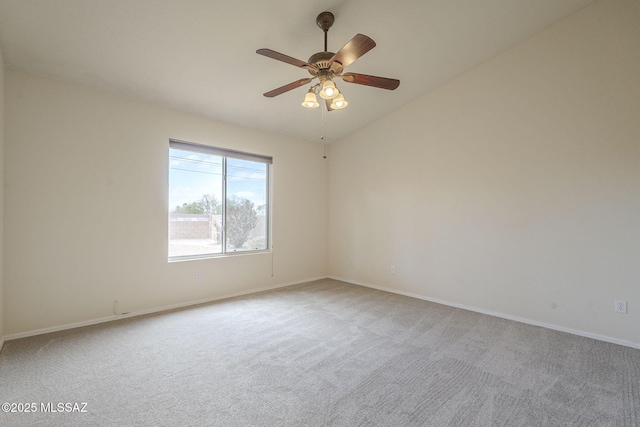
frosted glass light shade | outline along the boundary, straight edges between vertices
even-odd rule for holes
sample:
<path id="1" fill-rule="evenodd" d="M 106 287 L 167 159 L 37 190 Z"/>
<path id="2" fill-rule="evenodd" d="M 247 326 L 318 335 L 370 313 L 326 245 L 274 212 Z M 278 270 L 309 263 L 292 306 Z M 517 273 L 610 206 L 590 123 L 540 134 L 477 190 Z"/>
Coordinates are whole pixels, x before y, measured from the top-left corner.
<path id="1" fill-rule="evenodd" d="M 321 98 L 326 99 L 332 99 L 338 96 L 340 92 L 339 91 L 332 80 L 328 79 L 323 83 L 322 88 L 319 94 Z"/>
<path id="2" fill-rule="evenodd" d="M 345 108 L 348 104 L 348 103 L 344 98 L 344 97 L 340 92 L 333 100 L 330 106 L 330 108 L 336 110 Z"/>
<path id="3" fill-rule="evenodd" d="M 309 90 L 307 94 L 305 96 L 304 100 L 301 105 L 306 108 L 315 108 L 319 106 L 319 103 L 317 102 L 317 98 L 313 90 Z"/>

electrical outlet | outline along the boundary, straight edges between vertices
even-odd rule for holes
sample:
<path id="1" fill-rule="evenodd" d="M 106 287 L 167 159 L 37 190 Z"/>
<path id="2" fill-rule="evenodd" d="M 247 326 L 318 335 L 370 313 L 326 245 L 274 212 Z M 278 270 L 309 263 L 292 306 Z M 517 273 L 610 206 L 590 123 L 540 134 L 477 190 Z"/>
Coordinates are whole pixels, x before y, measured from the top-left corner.
<path id="1" fill-rule="evenodd" d="M 616 313 L 626 314 L 627 312 L 627 301 L 623 300 L 615 300 L 614 305 L 614 309 Z"/>
<path id="2" fill-rule="evenodd" d="M 196 282 L 200 282 L 202 280 L 202 276 L 200 272 L 196 272 L 195 275 L 195 280 Z"/>
<path id="3" fill-rule="evenodd" d="M 390 270 L 390 274 L 395 274 L 396 272 L 396 267 L 395 265 L 391 265 Z"/>

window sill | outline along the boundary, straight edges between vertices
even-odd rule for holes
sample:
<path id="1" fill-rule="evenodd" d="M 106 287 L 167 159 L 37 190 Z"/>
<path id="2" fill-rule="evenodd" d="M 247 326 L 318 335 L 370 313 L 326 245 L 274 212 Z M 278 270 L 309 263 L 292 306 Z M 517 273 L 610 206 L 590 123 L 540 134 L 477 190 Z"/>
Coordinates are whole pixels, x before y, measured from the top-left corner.
<path id="1" fill-rule="evenodd" d="M 268 254 L 272 253 L 272 249 L 263 249 L 265 250 L 242 251 L 223 253 L 225 254 L 210 254 L 196 255 L 184 256 L 168 257 L 168 263 L 172 263 L 190 261 L 196 261 L 214 259 L 235 257 L 242 256 L 257 255 Z"/>

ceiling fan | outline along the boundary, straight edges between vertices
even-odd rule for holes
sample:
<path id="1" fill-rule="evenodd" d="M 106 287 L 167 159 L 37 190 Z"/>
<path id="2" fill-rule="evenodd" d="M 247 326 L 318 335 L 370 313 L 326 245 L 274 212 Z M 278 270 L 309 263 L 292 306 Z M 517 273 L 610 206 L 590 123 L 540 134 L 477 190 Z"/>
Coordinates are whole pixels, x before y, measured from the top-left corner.
<path id="1" fill-rule="evenodd" d="M 377 45 L 366 35 L 358 34 L 354 37 L 336 53 L 327 51 L 327 36 L 329 28 L 333 25 L 335 18 L 331 12 L 325 11 L 318 15 L 316 21 L 318 27 L 324 31 L 324 51 L 313 54 L 307 62 L 300 60 L 266 48 L 258 49 L 255 53 L 302 68 L 306 68 L 312 77 L 304 78 L 264 93 L 264 97 L 274 97 L 310 83 L 316 78 L 320 81 L 309 89 L 301 106 L 308 108 L 315 108 L 319 106 L 316 93 L 325 101 L 326 106 L 329 111 L 345 108 L 349 104 L 335 85 L 334 79 L 339 78 L 346 82 L 391 90 L 395 89 L 400 85 L 400 80 L 388 78 L 348 72 L 343 73 L 344 69 Z"/>

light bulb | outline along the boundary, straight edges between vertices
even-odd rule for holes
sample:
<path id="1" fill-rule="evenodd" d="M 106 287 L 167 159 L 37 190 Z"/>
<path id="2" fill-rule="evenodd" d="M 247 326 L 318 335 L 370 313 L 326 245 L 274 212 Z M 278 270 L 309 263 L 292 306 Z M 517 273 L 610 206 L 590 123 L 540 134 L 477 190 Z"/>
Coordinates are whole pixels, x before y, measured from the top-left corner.
<path id="1" fill-rule="evenodd" d="M 344 98 L 344 97 L 340 92 L 333 100 L 330 106 L 331 109 L 336 110 L 345 108 L 348 104 L 348 103 Z"/>
<path id="2" fill-rule="evenodd" d="M 310 89 L 305 96 L 304 100 L 301 104 L 303 107 L 308 108 L 315 108 L 319 106 L 315 93 L 312 88 Z"/>
<path id="3" fill-rule="evenodd" d="M 323 99 L 332 99 L 338 96 L 340 92 L 339 91 L 332 80 L 328 79 L 323 83 L 322 88 L 319 94 Z"/>

